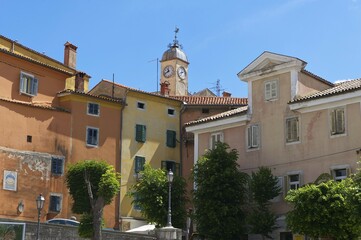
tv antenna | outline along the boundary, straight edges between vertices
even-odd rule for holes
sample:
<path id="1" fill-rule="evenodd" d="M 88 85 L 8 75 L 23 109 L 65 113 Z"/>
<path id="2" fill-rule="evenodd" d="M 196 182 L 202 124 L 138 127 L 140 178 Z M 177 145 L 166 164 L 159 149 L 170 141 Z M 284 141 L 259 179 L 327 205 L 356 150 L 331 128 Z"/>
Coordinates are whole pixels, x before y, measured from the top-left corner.
<path id="1" fill-rule="evenodd" d="M 220 79 L 217 79 L 216 84 L 216 86 L 209 89 L 217 91 L 216 92 L 216 94 L 219 98 L 222 90 L 223 91 L 226 89 L 222 88 L 222 86 L 220 84 Z"/>

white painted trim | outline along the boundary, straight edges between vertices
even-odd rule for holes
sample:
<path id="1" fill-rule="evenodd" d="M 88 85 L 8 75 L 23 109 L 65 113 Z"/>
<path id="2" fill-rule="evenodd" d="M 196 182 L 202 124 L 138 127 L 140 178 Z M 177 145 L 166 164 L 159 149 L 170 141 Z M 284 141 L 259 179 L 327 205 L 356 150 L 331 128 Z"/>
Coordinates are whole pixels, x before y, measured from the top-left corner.
<path id="1" fill-rule="evenodd" d="M 248 113 L 251 114 L 252 114 L 253 109 L 252 108 L 252 98 L 253 94 L 252 89 L 252 85 L 253 85 L 251 81 L 249 82 L 248 83 Z"/>
<path id="2" fill-rule="evenodd" d="M 282 64 L 275 66 L 272 68 L 264 70 L 261 69 L 259 70 L 248 72 L 238 74 L 239 80 L 247 82 L 261 79 L 265 77 L 269 77 L 292 71 L 292 70 L 296 71 L 300 71 L 304 66 L 302 62 L 298 60 L 293 60 L 295 61 L 286 62 Z"/>
<path id="3" fill-rule="evenodd" d="M 291 62 L 298 62 L 302 64 L 303 65 L 307 64 L 306 63 L 296 58 L 279 54 L 268 52 L 264 52 L 258 57 L 250 64 L 239 73 L 238 72 L 238 76 L 240 76 L 251 71 L 255 69 L 264 61 L 268 60 L 272 60 L 276 62 L 282 62 L 286 63 Z"/>
<path id="4" fill-rule="evenodd" d="M 87 102 L 87 115 L 92 116 L 99 117 L 100 115 L 100 104 L 95 102 Z M 91 104 L 98 105 L 98 114 L 93 114 L 89 112 L 89 105 Z"/>
<path id="5" fill-rule="evenodd" d="M 361 90 L 359 90 L 354 92 L 343 94 L 327 97 L 319 99 L 311 100 L 306 101 L 298 103 L 293 103 L 289 104 L 290 108 L 290 110 L 296 111 L 301 113 L 305 113 L 322 110 L 338 107 L 352 104 L 357 103 L 361 103 Z"/>
<path id="6" fill-rule="evenodd" d="M 205 123 L 198 124 L 194 126 L 192 126 L 186 127 L 186 131 L 200 134 L 201 133 L 218 131 L 234 127 L 246 125 L 246 121 L 250 121 L 250 115 L 245 115 L 232 117 L 224 119 L 217 120 Z"/>
<path id="7" fill-rule="evenodd" d="M 294 70 L 291 70 L 291 99 L 294 99 L 298 92 L 298 71 Z"/>

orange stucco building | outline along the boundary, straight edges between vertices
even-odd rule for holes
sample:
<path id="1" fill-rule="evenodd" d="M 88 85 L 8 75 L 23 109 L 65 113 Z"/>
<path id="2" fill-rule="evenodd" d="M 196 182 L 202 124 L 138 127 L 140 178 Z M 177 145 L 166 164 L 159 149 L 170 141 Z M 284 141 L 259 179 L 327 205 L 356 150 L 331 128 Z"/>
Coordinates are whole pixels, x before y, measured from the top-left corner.
<path id="1" fill-rule="evenodd" d="M 71 207 L 71 198 L 66 187 L 65 178 L 65 172 L 68 164 L 87 159 L 102 159 L 113 165 L 119 171 L 120 137 L 120 125 L 115 123 L 120 123 L 122 104 L 122 100 L 106 97 L 98 97 L 87 93 L 90 76 L 83 72 L 76 70 L 76 53 L 77 47 L 67 42 L 64 51 L 64 63 L 59 62 L 0 35 L 0 132 L 3 137 L 0 141 L 0 218 L 9 218 L 32 221 L 37 219 L 37 211 L 35 201 L 40 192 L 45 198 L 45 205 L 41 215 L 41 221 L 56 217 L 68 218 L 72 216 Z M 116 200 L 105 209 L 105 222 L 107 227 L 117 227 L 118 221 L 118 205 Z"/>

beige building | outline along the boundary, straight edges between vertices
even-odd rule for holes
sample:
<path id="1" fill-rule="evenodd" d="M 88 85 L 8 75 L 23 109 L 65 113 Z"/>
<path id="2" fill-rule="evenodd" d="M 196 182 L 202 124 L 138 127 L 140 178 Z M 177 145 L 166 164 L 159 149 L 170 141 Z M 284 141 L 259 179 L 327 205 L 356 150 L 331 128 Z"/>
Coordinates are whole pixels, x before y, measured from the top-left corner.
<path id="1" fill-rule="evenodd" d="M 289 207 L 284 201 L 284 197 L 289 189 L 296 189 L 305 184 L 313 182 L 323 173 L 330 173 L 335 180 L 341 180 L 356 170 L 361 151 L 361 79 L 347 81 L 337 84 L 331 83 L 305 70 L 306 62 L 296 58 L 268 52 L 264 52 L 237 74 L 240 79 L 248 83 L 248 107 L 243 107 L 198 120 L 186 123 L 186 131 L 194 133 L 194 145 L 195 149 L 194 164 L 206 149 L 213 148 L 215 141 L 222 141 L 228 143 L 230 147 L 238 150 L 240 170 L 249 173 L 261 166 L 269 167 L 278 178 L 283 191 L 280 197 L 274 200 L 273 208 L 279 217 L 278 222 L 279 228 L 274 234 L 275 239 L 284 239 L 293 235 L 287 229 L 284 219 Z M 251 236 L 251 239 L 257 239 L 257 236 Z"/>

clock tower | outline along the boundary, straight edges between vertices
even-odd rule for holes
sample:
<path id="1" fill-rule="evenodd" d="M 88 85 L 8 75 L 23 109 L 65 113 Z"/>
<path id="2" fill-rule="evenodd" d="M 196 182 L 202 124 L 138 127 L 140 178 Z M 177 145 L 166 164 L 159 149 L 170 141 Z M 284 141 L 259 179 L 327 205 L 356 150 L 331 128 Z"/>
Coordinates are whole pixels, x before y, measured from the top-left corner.
<path id="1" fill-rule="evenodd" d="M 169 44 L 168 49 L 163 54 L 161 61 L 161 77 L 160 81 L 161 81 L 160 85 L 167 84 L 168 86 L 170 96 L 184 96 L 188 95 L 188 67 L 189 63 L 186 54 L 183 52 L 182 47 L 178 42 L 177 38 L 177 34 L 179 30 L 177 27 L 175 30 L 175 36 L 173 42 L 173 44 Z"/>

